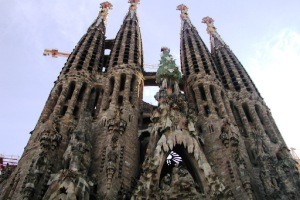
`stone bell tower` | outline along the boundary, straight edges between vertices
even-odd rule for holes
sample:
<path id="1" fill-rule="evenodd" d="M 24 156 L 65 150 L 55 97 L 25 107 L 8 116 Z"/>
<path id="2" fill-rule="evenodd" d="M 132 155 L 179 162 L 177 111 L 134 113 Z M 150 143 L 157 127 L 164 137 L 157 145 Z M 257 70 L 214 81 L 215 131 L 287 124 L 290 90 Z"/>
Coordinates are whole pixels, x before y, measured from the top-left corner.
<path id="1" fill-rule="evenodd" d="M 95 125 L 95 133 L 93 149 L 93 158 L 94 162 L 91 167 L 93 174 L 97 179 L 96 183 L 99 190 L 98 194 L 100 199 L 105 199 L 128 198 L 135 184 L 135 180 L 139 171 L 139 153 L 138 124 L 140 113 L 140 105 L 142 100 L 143 90 L 143 67 L 142 69 L 143 59 L 141 35 L 137 14 L 137 8 L 139 1 L 135 0 L 131 0 L 129 10 L 114 41 L 108 65 L 108 69 L 106 75 L 107 80 L 103 96 L 103 102 L 100 111 L 100 115 Z"/>
<path id="2" fill-rule="evenodd" d="M 91 129 L 87 124 L 92 122 L 92 118 L 97 116 L 99 110 L 97 106 L 101 98 L 99 98 L 101 91 L 98 86 L 98 82 L 102 83 L 103 77 L 102 72 L 104 55 L 103 53 L 105 46 L 106 19 L 109 11 L 113 6 L 108 2 L 100 3 L 101 9 L 98 16 L 81 39 L 69 57 L 57 79 L 51 92 L 35 128 L 31 133 L 31 136 L 18 165 L 16 169 L 7 180 L 1 180 L 0 186 L 1 190 L 0 195 L 0 199 L 26 199 L 30 200 L 39 199 L 54 199 L 65 198 L 72 199 L 77 194 L 78 198 L 85 199 L 89 190 L 92 188 L 91 179 L 88 175 L 88 170 L 90 163 L 90 155 L 91 147 L 90 143 L 92 138 Z"/>
<path id="3" fill-rule="evenodd" d="M 246 150 L 249 160 L 247 170 L 250 175 L 254 193 L 257 198 L 284 199 L 297 199 L 299 194 L 295 186 L 299 185 L 299 174 L 296 169 L 294 161 L 277 127 L 270 111 L 250 77 L 234 53 L 224 41 L 218 33 L 213 19 L 209 17 L 206 17 L 201 21 L 207 25 L 207 32 L 210 36 L 211 50 L 211 54 L 218 70 L 220 79 L 225 90 L 225 93 L 228 98 L 227 108 L 232 112 L 228 115 L 235 121 L 239 131 L 240 136 Z M 288 172 L 282 172 L 285 164 L 289 168 Z M 289 186 L 286 184 L 292 184 Z"/>

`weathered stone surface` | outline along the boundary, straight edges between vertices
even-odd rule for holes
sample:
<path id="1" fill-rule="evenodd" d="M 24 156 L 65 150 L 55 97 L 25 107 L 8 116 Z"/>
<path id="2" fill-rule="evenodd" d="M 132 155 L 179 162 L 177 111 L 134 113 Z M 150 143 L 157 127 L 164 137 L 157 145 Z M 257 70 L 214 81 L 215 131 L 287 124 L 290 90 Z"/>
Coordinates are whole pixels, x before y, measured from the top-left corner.
<path id="1" fill-rule="evenodd" d="M 181 75 L 167 47 L 162 48 L 161 60 L 157 75 L 143 71 L 143 55 L 141 34 L 137 14 L 139 0 L 129 0 L 130 8 L 117 35 L 114 40 L 105 40 L 106 19 L 109 10 L 113 6 L 108 2 L 102 3 L 99 15 L 79 42 L 65 64 L 50 94 L 36 126 L 33 131 L 18 165 L 15 169 L 9 168 L 0 176 L 0 200 L 11 200 L 50 200 L 141 199 L 284 199 L 300 199 L 300 178 L 296 163 L 292 158 L 268 108 L 248 74 L 232 51 L 217 32 L 212 19 L 206 16 L 202 22 L 207 24 L 212 48 L 210 53 L 189 18 L 188 9 L 184 4 L 177 7 L 181 12 L 182 25 L 181 30 Z M 154 106 L 142 101 L 143 95 L 144 80 L 146 85 L 159 85 L 159 91 L 155 97 L 159 106 Z M 111 50 L 110 56 L 103 53 L 105 49 Z"/>

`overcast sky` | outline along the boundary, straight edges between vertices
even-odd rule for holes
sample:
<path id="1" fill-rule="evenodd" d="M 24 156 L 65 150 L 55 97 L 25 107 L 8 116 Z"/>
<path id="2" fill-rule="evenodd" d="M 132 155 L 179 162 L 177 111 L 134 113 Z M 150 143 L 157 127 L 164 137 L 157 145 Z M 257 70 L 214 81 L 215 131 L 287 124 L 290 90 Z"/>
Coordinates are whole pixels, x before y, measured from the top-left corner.
<path id="1" fill-rule="evenodd" d="M 168 46 L 179 64 L 179 42 L 180 24 L 179 11 L 176 11 L 176 6 L 184 2 L 190 9 L 189 14 L 192 22 L 199 32 L 204 41 L 209 45 L 209 38 L 205 30 L 206 26 L 201 23 L 201 19 L 206 16 L 213 17 L 219 33 L 243 64 L 261 93 L 272 112 L 279 128 L 289 147 L 294 147 L 300 149 L 300 133 L 298 125 L 300 121 L 300 88 L 300 68 L 299 64 L 300 54 L 300 0 L 253 0 L 249 1 L 233 0 L 163 0 L 142 0 L 141 4 L 138 9 L 144 49 L 144 59 L 146 64 L 158 64 L 161 46 Z M 29 132 L 33 130 L 45 103 L 53 84 L 65 62 L 65 58 L 54 58 L 42 56 L 43 50 L 47 48 L 55 48 L 65 52 L 71 52 L 88 27 L 98 15 L 100 1 L 96 0 L 25 0 L 0 0 L 0 71 L 0 154 L 8 154 L 21 155 L 29 137 Z M 127 0 L 110 0 L 114 7 L 109 16 L 107 27 L 107 39 L 114 38 L 128 9 Z M 146 101 L 154 103 L 153 94 L 147 87 L 144 92 Z"/>

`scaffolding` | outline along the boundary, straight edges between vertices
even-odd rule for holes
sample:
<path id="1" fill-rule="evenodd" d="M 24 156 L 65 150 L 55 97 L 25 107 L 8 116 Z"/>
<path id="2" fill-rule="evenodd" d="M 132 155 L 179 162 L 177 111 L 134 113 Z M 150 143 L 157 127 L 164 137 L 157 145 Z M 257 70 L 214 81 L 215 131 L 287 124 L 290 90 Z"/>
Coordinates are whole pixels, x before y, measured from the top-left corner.
<path id="1" fill-rule="evenodd" d="M 11 168 L 15 168 L 17 165 L 19 160 L 19 156 L 11 155 L 6 155 L 0 154 L 0 175 L 2 175 L 5 171 L 6 169 Z"/>

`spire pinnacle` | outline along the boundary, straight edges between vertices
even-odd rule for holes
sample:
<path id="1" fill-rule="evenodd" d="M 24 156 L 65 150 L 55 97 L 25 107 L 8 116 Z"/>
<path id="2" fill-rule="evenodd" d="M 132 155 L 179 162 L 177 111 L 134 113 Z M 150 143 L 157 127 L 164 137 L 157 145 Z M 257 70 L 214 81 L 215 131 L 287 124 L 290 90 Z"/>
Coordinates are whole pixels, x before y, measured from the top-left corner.
<path id="1" fill-rule="evenodd" d="M 181 4 L 177 6 L 177 10 L 181 11 L 180 17 L 181 17 L 182 22 L 186 22 L 184 21 L 189 22 L 187 23 L 191 26 L 192 25 L 190 19 L 189 20 L 188 9 L 189 9 L 186 5 L 182 4 Z"/>
<path id="2" fill-rule="evenodd" d="M 227 47 L 226 43 L 222 40 L 221 36 L 219 35 L 215 26 L 214 25 L 214 21 L 211 17 L 207 16 L 202 19 L 202 23 L 205 23 L 207 26 L 207 32 L 210 36 L 211 43 L 212 49 L 217 48 L 222 46 L 223 47 Z"/>
<path id="3" fill-rule="evenodd" d="M 140 4 L 140 0 L 130 0 L 127 2 L 131 4 L 130 5 L 129 9 L 131 12 L 135 12 L 137 9 L 137 5 Z"/>
<path id="4" fill-rule="evenodd" d="M 99 26 L 101 22 L 107 23 L 106 22 L 108 14 L 108 11 L 112 9 L 113 7 L 113 5 L 109 2 L 107 1 L 100 4 L 101 11 L 100 9 L 99 13 L 99 16 L 96 22 L 96 26 Z"/>
<path id="5" fill-rule="evenodd" d="M 214 21 L 211 17 L 207 16 L 208 17 L 204 17 L 202 20 L 202 24 L 203 23 L 207 24 L 207 29 L 206 29 L 208 34 L 213 35 L 216 31 L 216 27 L 214 25 Z"/>

